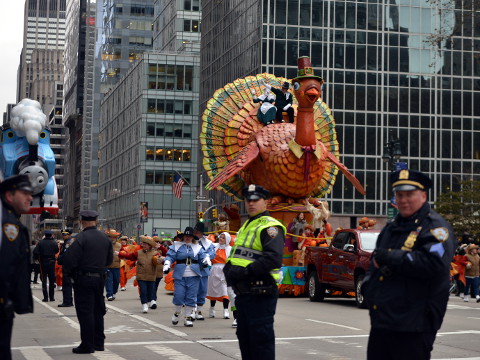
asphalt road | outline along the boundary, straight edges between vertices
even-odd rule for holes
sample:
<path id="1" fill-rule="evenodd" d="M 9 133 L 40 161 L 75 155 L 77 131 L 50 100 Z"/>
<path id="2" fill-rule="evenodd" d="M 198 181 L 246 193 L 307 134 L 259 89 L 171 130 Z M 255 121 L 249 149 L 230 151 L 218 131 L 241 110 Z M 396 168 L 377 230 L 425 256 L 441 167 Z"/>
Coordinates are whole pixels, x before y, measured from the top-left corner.
<path id="1" fill-rule="evenodd" d="M 33 289 L 35 300 L 35 314 L 16 316 L 12 345 L 14 359 L 42 360 L 55 359 L 94 359 L 115 360 L 146 359 L 204 360 L 241 359 L 234 329 L 231 325 L 233 319 L 222 319 L 221 304 L 217 304 L 217 317 L 195 322 L 193 328 L 184 327 L 182 319 L 176 327 L 171 324 L 171 317 L 174 311 L 171 294 L 159 289 L 158 309 L 142 314 L 137 289 L 129 284 L 126 292 L 119 292 L 115 301 L 107 302 L 108 312 L 105 318 L 106 351 L 85 355 L 72 354 L 71 349 L 79 344 L 79 328 L 74 308 L 57 308 L 62 298 L 61 291 L 56 291 L 57 302 L 42 303 L 41 285 L 36 285 Z M 275 321 L 277 359 L 332 359 L 336 360 L 365 359 L 367 341 L 370 327 L 368 311 L 357 309 L 353 299 L 339 298 L 328 298 L 322 303 L 312 303 L 305 297 L 283 297 L 279 299 Z M 467 303 L 457 297 L 451 296 L 444 323 L 435 342 L 432 360 L 449 359 L 480 360 L 480 305 L 472 299 Z M 203 314 L 209 314 L 207 306 Z"/>

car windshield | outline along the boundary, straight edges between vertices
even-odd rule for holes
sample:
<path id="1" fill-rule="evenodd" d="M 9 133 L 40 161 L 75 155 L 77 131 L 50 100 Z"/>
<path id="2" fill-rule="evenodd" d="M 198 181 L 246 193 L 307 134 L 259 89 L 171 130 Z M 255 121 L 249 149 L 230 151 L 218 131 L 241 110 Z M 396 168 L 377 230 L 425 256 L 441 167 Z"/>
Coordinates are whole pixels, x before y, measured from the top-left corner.
<path id="1" fill-rule="evenodd" d="M 376 243 L 379 233 L 380 232 L 366 232 L 358 234 L 360 235 L 360 237 L 361 245 L 363 250 L 368 251 L 372 251 L 375 249 Z"/>

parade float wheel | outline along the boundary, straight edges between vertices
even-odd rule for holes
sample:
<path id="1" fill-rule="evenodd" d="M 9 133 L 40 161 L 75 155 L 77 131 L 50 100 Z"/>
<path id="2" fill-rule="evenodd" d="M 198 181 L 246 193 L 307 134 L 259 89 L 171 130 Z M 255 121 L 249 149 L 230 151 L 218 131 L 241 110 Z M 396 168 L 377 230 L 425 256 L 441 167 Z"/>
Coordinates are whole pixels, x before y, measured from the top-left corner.
<path id="1" fill-rule="evenodd" d="M 315 302 L 320 302 L 324 300 L 325 294 L 325 289 L 324 285 L 319 282 L 317 273 L 318 272 L 314 271 L 310 274 L 308 282 L 308 289 L 309 297 L 310 301 Z"/>

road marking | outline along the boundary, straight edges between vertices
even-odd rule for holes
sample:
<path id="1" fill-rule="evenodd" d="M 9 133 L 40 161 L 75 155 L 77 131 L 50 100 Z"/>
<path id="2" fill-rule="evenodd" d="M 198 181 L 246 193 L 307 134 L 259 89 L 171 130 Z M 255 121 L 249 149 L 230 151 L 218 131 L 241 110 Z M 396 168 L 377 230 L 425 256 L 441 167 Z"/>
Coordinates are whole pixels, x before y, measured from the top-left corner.
<path id="1" fill-rule="evenodd" d="M 151 330 L 147 329 L 136 329 L 129 326 L 123 325 L 120 325 L 112 327 L 104 330 L 105 335 L 106 334 L 110 334 L 124 332 L 140 333 L 145 332 L 151 332 Z"/>
<path id="2" fill-rule="evenodd" d="M 108 308 L 127 316 L 131 317 L 138 320 L 150 325 L 158 328 L 177 336 L 186 337 L 188 336 L 188 334 L 172 328 L 153 321 L 144 317 L 137 315 L 131 313 L 124 310 L 111 305 L 107 305 Z"/>
<path id="3" fill-rule="evenodd" d="M 80 329 L 79 323 L 70 318 L 65 316 L 66 315 L 52 307 L 45 302 L 41 301 L 40 299 L 35 296 L 33 296 L 33 298 L 36 302 L 45 307 L 54 313 L 58 315 L 70 325 L 70 326 L 79 331 Z"/>
<path id="4" fill-rule="evenodd" d="M 334 323 L 327 322 L 311 319 L 306 319 L 304 320 L 314 322 L 321 323 L 336 326 L 353 330 L 359 331 L 363 330 L 361 329 L 356 328 L 347 326 Z"/>
<path id="5" fill-rule="evenodd" d="M 467 318 L 479 320 L 480 318 L 476 317 L 467 317 Z"/>
<path id="6" fill-rule="evenodd" d="M 448 304 L 447 307 L 449 309 L 456 309 L 473 310 L 480 310 L 480 308 L 476 307 L 463 306 L 461 305 Z"/>
<path id="7" fill-rule="evenodd" d="M 100 360 L 126 360 L 126 359 L 114 353 L 107 349 L 104 350 L 106 351 L 94 351 L 96 352 L 90 355 L 92 355 L 96 358 Z"/>
<path id="8" fill-rule="evenodd" d="M 197 360 L 197 359 L 190 356 L 182 353 L 174 349 L 168 347 L 156 345 L 151 345 L 153 346 L 146 346 L 146 348 L 160 355 L 169 357 L 167 358 L 169 359 L 182 360 Z"/>
<path id="9" fill-rule="evenodd" d="M 27 360 L 31 359 L 34 360 L 51 360 L 52 358 L 42 349 L 21 349 L 20 351 L 25 358 Z"/>

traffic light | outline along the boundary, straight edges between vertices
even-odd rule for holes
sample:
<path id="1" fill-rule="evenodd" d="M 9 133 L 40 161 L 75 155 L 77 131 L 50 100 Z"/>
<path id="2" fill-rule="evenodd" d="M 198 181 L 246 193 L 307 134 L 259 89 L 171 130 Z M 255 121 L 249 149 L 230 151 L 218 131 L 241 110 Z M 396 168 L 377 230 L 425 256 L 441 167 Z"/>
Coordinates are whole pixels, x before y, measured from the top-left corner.
<path id="1" fill-rule="evenodd" d="M 198 221 L 203 222 L 204 220 L 203 218 L 204 214 L 203 212 L 198 212 Z"/>
<path id="2" fill-rule="evenodd" d="M 218 217 L 218 213 L 216 208 L 213 208 L 212 211 L 212 216 L 213 218 L 217 218 Z"/>

